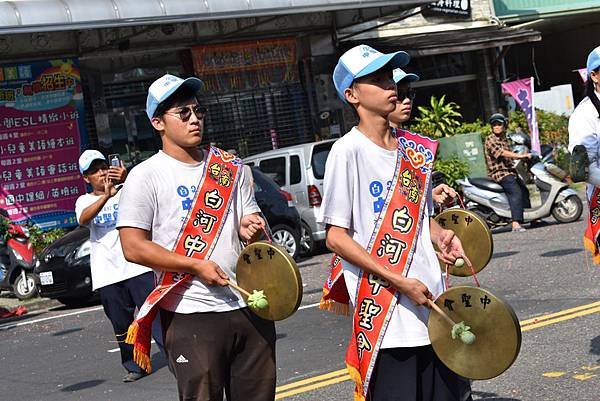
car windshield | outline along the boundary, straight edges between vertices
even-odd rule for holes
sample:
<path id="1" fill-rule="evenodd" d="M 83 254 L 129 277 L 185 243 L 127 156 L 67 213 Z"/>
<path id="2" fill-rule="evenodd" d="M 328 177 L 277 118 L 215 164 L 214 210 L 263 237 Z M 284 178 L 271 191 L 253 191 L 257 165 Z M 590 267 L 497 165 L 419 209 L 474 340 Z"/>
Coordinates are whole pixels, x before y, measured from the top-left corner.
<path id="1" fill-rule="evenodd" d="M 326 161 L 329 153 L 334 142 L 329 142 L 322 144 L 316 145 L 313 149 L 313 154 L 311 162 L 312 167 L 315 178 L 320 179 L 324 179 L 325 167 Z"/>

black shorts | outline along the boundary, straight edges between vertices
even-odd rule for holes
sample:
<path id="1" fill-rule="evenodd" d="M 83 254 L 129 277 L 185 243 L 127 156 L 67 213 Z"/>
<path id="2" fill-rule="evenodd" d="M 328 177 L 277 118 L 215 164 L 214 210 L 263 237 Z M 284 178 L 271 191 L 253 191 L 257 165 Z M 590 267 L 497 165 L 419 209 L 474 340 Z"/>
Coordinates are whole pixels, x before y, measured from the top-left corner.
<path id="1" fill-rule="evenodd" d="M 245 308 L 233 311 L 184 314 L 176 313 L 160 310 L 164 334 L 164 343 L 170 367 L 176 378 L 180 400 L 191 401 L 222 401 L 224 391 L 228 401 L 272 401 L 275 396 L 276 370 L 275 365 L 275 330 L 273 322 L 261 319 Z"/>
<path id="2" fill-rule="evenodd" d="M 432 347 L 428 346 L 405 348 L 393 348 L 380 350 L 370 385 L 368 401 L 472 401 L 469 381 L 449 370 L 439 359 L 435 354 Z"/>

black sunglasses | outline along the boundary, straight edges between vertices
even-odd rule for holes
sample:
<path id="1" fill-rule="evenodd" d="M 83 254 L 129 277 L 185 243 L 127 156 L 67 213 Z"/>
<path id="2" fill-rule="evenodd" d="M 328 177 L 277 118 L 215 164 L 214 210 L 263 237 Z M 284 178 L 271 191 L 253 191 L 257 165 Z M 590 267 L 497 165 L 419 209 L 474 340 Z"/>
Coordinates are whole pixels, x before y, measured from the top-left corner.
<path id="1" fill-rule="evenodd" d="M 193 112 L 198 120 L 202 120 L 207 112 L 207 108 L 199 105 L 194 106 L 189 106 L 180 108 L 177 112 L 165 112 L 165 114 L 170 114 L 176 116 L 182 120 L 182 122 L 187 122 L 190 118 Z"/>
<path id="2" fill-rule="evenodd" d="M 397 90 L 397 97 L 398 101 L 402 101 L 406 98 L 407 98 L 412 101 L 413 101 L 416 96 L 416 90 L 412 88 L 408 88 L 410 89 L 402 90 Z"/>

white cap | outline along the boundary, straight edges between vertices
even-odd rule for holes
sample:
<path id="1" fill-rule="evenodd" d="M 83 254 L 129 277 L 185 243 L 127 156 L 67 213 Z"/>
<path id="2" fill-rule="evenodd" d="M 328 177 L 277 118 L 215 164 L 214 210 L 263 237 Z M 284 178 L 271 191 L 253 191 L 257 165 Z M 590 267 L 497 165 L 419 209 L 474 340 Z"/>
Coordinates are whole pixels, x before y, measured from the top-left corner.
<path id="1" fill-rule="evenodd" d="M 397 68 L 405 66 L 409 62 L 410 57 L 407 53 L 402 51 L 386 54 L 380 52 L 367 45 L 362 44 L 354 47 L 344 53 L 339 59 L 333 73 L 333 81 L 339 97 L 345 101 L 344 93 L 345 89 L 349 88 L 355 79 L 368 75 L 384 67 L 389 65 L 390 68 Z"/>
<path id="2" fill-rule="evenodd" d="M 407 73 L 403 70 L 401 68 L 397 68 L 393 70 L 393 79 L 395 83 L 398 83 L 405 79 L 405 82 L 414 82 L 419 80 L 420 79 L 418 75 L 411 73 Z"/>
<path id="3" fill-rule="evenodd" d="M 82 175 L 86 170 L 88 170 L 90 166 L 94 160 L 102 160 L 106 161 L 105 156 L 100 152 L 96 150 L 85 150 L 79 158 L 79 169 Z"/>
<path id="4" fill-rule="evenodd" d="M 164 101 L 176 91 L 180 86 L 185 85 L 196 91 L 200 90 L 203 86 L 203 82 L 199 79 L 194 77 L 187 78 L 185 80 L 170 74 L 165 74 L 165 75 L 153 82 L 149 88 L 146 105 L 147 115 L 151 120 L 159 104 Z"/>

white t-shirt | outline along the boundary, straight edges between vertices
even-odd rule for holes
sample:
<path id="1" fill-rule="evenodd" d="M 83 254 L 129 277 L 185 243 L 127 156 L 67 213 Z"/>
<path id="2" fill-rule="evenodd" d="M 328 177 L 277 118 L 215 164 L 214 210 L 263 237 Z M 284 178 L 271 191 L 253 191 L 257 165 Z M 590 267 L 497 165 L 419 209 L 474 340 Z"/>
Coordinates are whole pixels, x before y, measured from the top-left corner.
<path id="1" fill-rule="evenodd" d="M 85 225 L 90 231 L 91 252 L 90 257 L 90 263 L 92 279 L 93 290 L 112 284 L 152 271 L 143 266 L 127 262 L 124 257 L 119 237 L 119 233 L 116 227 L 119 205 L 120 191 L 114 196 L 108 199 L 103 208 L 94 219 Z M 78 223 L 84 210 L 98 200 L 100 196 L 89 193 L 79 197 L 76 202 L 75 209 Z"/>
<path id="2" fill-rule="evenodd" d="M 203 161 L 195 164 L 183 163 L 160 151 L 134 168 L 129 175 L 122 191 L 119 218 L 117 227 L 136 227 L 150 232 L 152 241 L 169 250 L 174 248 L 175 242 L 190 208 L 205 167 L 205 161 L 208 155 L 205 150 Z M 243 216 L 261 211 L 256 203 L 251 186 L 251 178 L 247 174 L 247 169 L 242 169 L 237 187 L 233 192 L 231 203 L 216 245 L 209 259 L 218 264 L 230 277 L 235 278 L 236 263 L 241 250 L 241 244 L 239 238 L 239 222 Z M 230 287 L 206 286 L 196 277 L 170 292 L 160 303 L 161 308 L 178 313 L 217 312 L 239 309 L 245 305 L 238 293 Z M 162 271 L 156 271 L 156 275 L 161 275 Z"/>
<path id="3" fill-rule="evenodd" d="M 591 162 L 589 172 L 589 183 L 600 186 L 600 119 L 597 111 L 590 99 L 586 96 L 578 105 L 569 119 L 569 123 L 568 127 L 569 133 L 569 151 L 571 152 L 576 145 L 584 145 L 587 151 L 589 159 Z M 591 197 L 592 186 L 588 184 L 588 197 Z M 600 94 L 595 91 L 595 95 L 600 99 Z"/>
<path id="4" fill-rule="evenodd" d="M 397 150 L 391 151 L 378 147 L 355 127 L 334 144 L 327 159 L 324 181 L 324 192 L 319 222 L 346 228 L 355 241 L 366 248 L 373 232 L 376 219 L 384 203 L 396 166 Z M 401 295 L 400 302 L 396 305 L 382 342 L 381 348 L 412 347 L 430 344 L 427 328 L 429 309 L 423 306 L 415 306 L 409 298 Z M 417 279 L 424 283 L 434 296 L 441 294 L 444 288 L 441 270 L 430 237 L 429 215 L 432 208 L 431 188 L 429 188 L 421 232 L 417 239 L 414 255 L 406 277 Z M 355 300 L 360 269 L 344 261 L 344 276 L 351 300 Z"/>

